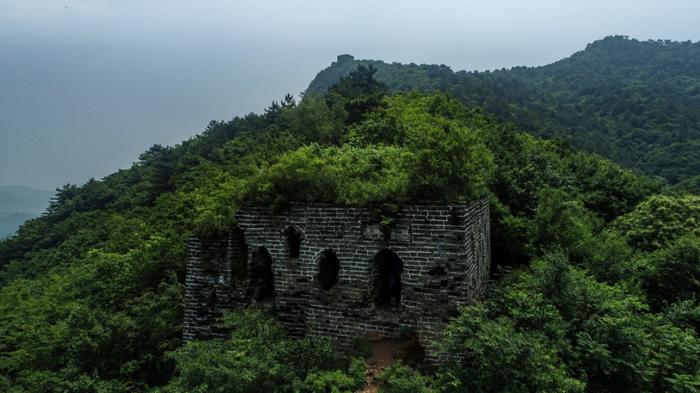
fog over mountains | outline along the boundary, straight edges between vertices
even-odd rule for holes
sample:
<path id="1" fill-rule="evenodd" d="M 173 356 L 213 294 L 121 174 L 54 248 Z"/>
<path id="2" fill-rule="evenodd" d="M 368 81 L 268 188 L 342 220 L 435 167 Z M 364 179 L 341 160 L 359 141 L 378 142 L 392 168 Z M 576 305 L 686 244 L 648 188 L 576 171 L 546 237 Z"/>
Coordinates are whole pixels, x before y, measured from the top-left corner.
<path id="1" fill-rule="evenodd" d="M 46 208 L 53 193 L 48 191 L 35 189 L 30 187 L 22 186 L 0 186 L 0 238 L 4 238 L 10 235 L 16 231 L 20 224 L 28 219 L 39 216 Z"/>

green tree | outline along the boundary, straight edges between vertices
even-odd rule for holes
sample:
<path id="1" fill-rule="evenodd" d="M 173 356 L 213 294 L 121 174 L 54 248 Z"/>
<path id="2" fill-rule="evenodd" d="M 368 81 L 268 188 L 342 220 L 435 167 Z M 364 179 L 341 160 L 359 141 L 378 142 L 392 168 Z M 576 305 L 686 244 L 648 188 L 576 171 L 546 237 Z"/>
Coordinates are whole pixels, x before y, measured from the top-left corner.
<path id="1" fill-rule="evenodd" d="M 678 239 L 666 247 L 656 251 L 650 255 L 647 262 L 649 271 L 643 279 L 643 286 L 648 295 L 650 304 L 658 310 L 679 301 L 700 299 L 700 237 L 692 235 L 687 235 Z"/>
<path id="2" fill-rule="evenodd" d="M 687 234 L 700 235 L 700 196 L 688 195 L 676 196 L 658 195 L 651 197 L 638 205 L 635 210 L 615 220 L 613 227 L 621 233 L 626 236 L 631 245 L 643 250 L 652 251 L 660 248 L 678 238 Z"/>
<path id="3" fill-rule="evenodd" d="M 231 332 L 231 337 L 223 340 L 194 341 L 170 354 L 177 364 L 177 375 L 163 391 L 168 392 L 190 392 L 194 391 L 207 392 L 293 392 L 295 387 L 303 387 L 303 391 L 315 392 L 324 391 L 323 386 L 339 385 L 348 390 L 353 386 L 354 381 L 343 374 L 326 373 L 344 366 L 332 349 L 329 343 L 321 339 L 292 340 L 287 338 L 281 326 L 262 310 L 251 308 L 228 314 L 223 321 L 223 326 Z"/>
<path id="4" fill-rule="evenodd" d="M 346 77 L 341 78 L 339 82 L 329 88 L 326 94 L 326 101 L 328 106 L 332 109 L 342 114 L 348 124 L 358 123 L 366 114 L 378 108 L 383 105 L 383 98 L 386 93 L 386 89 L 385 85 L 374 77 L 377 70 L 371 65 L 367 67 L 360 65 Z"/>

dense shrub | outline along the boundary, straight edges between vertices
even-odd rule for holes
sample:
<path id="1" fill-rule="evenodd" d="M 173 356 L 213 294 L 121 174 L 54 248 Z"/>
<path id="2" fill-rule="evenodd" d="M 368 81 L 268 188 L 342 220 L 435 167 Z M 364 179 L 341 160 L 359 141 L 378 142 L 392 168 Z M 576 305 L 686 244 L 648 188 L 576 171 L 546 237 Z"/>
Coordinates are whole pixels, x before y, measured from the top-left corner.
<path id="1" fill-rule="evenodd" d="M 633 246 L 647 251 L 651 251 L 661 248 L 668 243 L 682 236 L 689 234 L 700 235 L 700 196 L 690 195 L 673 196 L 663 195 L 657 195 L 651 197 L 638 205 L 635 210 L 619 218 L 613 223 L 613 227 L 625 235 Z"/>
<path id="2" fill-rule="evenodd" d="M 700 299 L 700 237 L 693 235 L 686 235 L 663 248 L 654 252 L 648 258 L 647 264 L 650 270 L 643 279 L 643 286 L 647 293 L 651 305 L 657 309 L 662 309 L 678 301 Z"/>
<path id="3" fill-rule="evenodd" d="M 177 375 L 163 391 L 168 392 L 185 392 L 196 391 L 219 392 L 293 392 L 295 387 L 301 387 L 302 391 L 316 392 L 334 386 L 341 390 L 355 388 L 357 381 L 337 369 L 343 366 L 343 361 L 333 350 L 327 341 L 320 339 L 312 340 L 308 339 L 296 340 L 287 338 L 281 326 L 262 310 L 250 308 L 228 314 L 223 320 L 222 327 L 231 331 L 231 337 L 223 340 L 195 341 L 169 354 L 176 362 Z"/>
<path id="4" fill-rule="evenodd" d="M 571 266 L 563 256 L 554 254 L 534 263 L 532 267 L 512 274 L 495 289 L 486 305 L 468 307 L 446 330 L 445 349 L 460 360 L 451 364 L 445 372 L 456 377 L 460 389 L 482 391 L 568 391 L 637 392 L 695 391 L 698 385 L 697 371 L 700 366 L 700 339 L 692 332 L 674 327 L 661 316 L 649 313 L 642 299 L 627 292 L 624 286 L 599 283 L 581 269 Z"/>
<path id="5" fill-rule="evenodd" d="M 398 361 L 385 370 L 378 376 L 376 381 L 379 386 L 378 392 L 383 393 L 437 393 L 438 389 L 432 387 L 433 383 L 431 378 L 424 376 L 413 370 L 407 367 Z"/>
<path id="6" fill-rule="evenodd" d="M 339 370 L 321 372 L 319 373 L 310 373 L 303 382 L 299 386 L 295 388 L 295 392 L 304 393 L 352 393 L 357 391 L 365 385 L 365 376 L 366 364 L 360 359 L 353 359 L 347 373 Z"/>

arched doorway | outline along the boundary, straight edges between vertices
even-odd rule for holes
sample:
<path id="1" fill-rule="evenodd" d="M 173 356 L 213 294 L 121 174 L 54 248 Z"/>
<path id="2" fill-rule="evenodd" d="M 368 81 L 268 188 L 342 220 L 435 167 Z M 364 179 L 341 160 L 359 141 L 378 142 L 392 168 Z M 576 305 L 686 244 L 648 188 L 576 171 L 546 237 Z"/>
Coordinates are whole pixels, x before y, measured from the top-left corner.
<path id="1" fill-rule="evenodd" d="M 300 252 L 301 243 L 304 239 L 304 235 L 301 229 L 295 226 L 289 226 L 284 230 L 283 234 L 286 238 L 287 249 L 289 258 L 299 258 Z"/>
<path id="2" fill-rule="evenodd" d="M 266 248 L 261 246 L 254 249 L 251 254 L 251 259 L 249 277 L 249 287 L 253 289 L 253 297 L 257 300 L 264 300 L 273 297 L 274 293 L 274 277 L 272 269 L 272 257 Z"/>
<path id="3" fill-rule="evenodd" d="M 328 249 L 320 253 L 318 259 L 319 269 L 319 273 L 318 277 L 321 288 L 327 291 L 334 287 L 338 283 L 339 279 L 338 275 L 340 268 L 338 258 L 333 250 Z"/>
<path id="4" fill-rule="evenodd" d="M 401 299 L 401 276 L 403 269 L 403 263 L 397 254 L 387 248 L 377 253 L 374 258 L 374 301 L 376 306 L 389 309 L 398 309 Z"/>
<path id="5" fill-rule="evenodd" d="M 245 240 L 244 232 L 239 228 L 234 228 L 231 233 L 230 248 L 231 252 L 230 259 L 230 265 L 232 281 L 242 282 L 244 284 L 247 277 L 248 247 Z"/>

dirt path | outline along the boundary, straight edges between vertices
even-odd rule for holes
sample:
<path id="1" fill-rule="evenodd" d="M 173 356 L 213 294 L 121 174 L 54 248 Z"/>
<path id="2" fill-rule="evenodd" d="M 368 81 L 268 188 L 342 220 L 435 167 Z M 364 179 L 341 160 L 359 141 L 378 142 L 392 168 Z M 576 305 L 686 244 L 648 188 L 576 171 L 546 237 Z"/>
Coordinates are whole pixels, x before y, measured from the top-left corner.
<path id="1" fill-rule="evenodd" d="M 376 393 L 378 389 L 376 377 L 393 363 L 396 359 L 396 342 L 392 340 L 382 339 L 372 342 L 373 357 L 369 359 L 368 364 L 366 384 L 365 388 L 358 393 Z"/>

